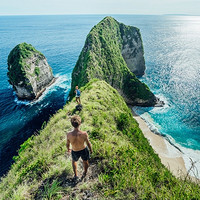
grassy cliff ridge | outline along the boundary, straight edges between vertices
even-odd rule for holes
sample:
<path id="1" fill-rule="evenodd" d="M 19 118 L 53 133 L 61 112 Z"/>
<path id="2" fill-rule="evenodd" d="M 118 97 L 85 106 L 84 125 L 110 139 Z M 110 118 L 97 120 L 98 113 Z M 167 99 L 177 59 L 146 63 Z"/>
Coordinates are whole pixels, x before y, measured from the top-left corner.
<path id="1" fill-rule="evenodd" d="M 96 170 L 95 174 L 90 176 L 88 182 L 81 182 L 75 187 L 69 184 L 70 178 L 73 176 L 70 157 L 66 153 L 66 133 L 72 129 L 70 123 L 70 118 L 75 112 L 74 108 L 76 104 L 74 99 L 66 105 L 63 109 L 58 111 L 43 128 L 38 135 L 35 135 L 22 144 L 19 152 L 19 156 L 15 157 L 15 162 L 6 176 L 0 180 L 0 199 L 4 200 L 11 199 L 15 200 L 28 199 L 61 199 L 64 197 L 67 199 L 85 199 L 87 194 L 91 195 L 86 199 L 185 199 L 200 199 L 200 193 L 199 186 L 189 181 L 183 181 L 175 178 L 161 163 L 159 157 L 155 154 L 153 150 L 139 128 L 137 123 L 133 118 L 131 112 L 122 98 L 117 91 L 104 81 L 92 80 L 82 88 L 82 94 L 81 98 L 83 106 L 83 110 L 79 114 L 83 121 L 81 128 L 88 132 L 94 151 L 92 155 L 90 163 Z"/>
<path id="2" fill-rule="evenodd" d="M 135 50 L 129 55 L 135 57 L 140 52 L 143 61 L 138 62 L 136 67 L 140 68 L 141 62 L 144 62 L 143 53 L 143 49 L 140 31 L 136 27 L 128 26 L 118 22 L 114 18 L 110 17 L 106 17 L 100 22 L 95 26 L 91 30 L 86 39 L 85 43 L 75 67 L 74 67 L 72 75 L 72 82 L 71 86 L 72 90 L 69 96 L 73 97 L 73 92 L 76 85 L 80 87 L 83 86 L 91 80 L 91 79 L 96 78 L 104 80 L 119 91 L 121 95 L 125 98 L 126 102 L 133 105 L 147 106 L 151 106 L 155 105 L 157 100 L 146 84 L 142 83 L 130 70 L 127 65 L 124 58 L 128 52 L 127 48 L 130 50 L 134 46 Z M 124 57 L 122 56 L 123 49 L 127 49 L 124 52 Z"/>

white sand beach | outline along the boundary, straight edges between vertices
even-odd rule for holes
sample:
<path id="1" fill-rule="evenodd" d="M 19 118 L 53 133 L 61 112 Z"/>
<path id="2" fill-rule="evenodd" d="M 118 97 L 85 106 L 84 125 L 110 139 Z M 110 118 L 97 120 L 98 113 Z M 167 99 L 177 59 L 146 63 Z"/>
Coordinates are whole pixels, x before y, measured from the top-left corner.
<path id="1" fill-rule="evenodd" d="M 148 140 L 150 144 L 154 150 L 158 155 L 160 158 L 162 163 L 177 177 L 184 177 L 187 175 L 187 171 L 183 158 L 183 154 L 177 149 L 173 146 L 166 140 L 163 137 L 152 132 L 145 122 L 141 117 L 137 115 L 132 111 L 133 116 L 136 121 L 138 122 L 139 126 L 142 131 L 144 135 Z"/>

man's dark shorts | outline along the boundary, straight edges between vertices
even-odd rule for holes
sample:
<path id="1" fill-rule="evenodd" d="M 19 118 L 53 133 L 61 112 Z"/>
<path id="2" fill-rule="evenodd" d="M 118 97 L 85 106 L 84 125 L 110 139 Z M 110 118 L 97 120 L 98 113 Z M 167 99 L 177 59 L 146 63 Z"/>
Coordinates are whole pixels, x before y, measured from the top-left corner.
<path id="1" fill-rule="evenodd" d="M 74 161 L 78 161 L 80 157 L 81 157 L 83 161 L 85 161 L 89 160 L 90 155 L 89 152 L 88 148 L 86 146 L 86 148 L 80 151 L 73 151 L 72 149 L 71 156 L 72 154 L 72 158 Z"/>

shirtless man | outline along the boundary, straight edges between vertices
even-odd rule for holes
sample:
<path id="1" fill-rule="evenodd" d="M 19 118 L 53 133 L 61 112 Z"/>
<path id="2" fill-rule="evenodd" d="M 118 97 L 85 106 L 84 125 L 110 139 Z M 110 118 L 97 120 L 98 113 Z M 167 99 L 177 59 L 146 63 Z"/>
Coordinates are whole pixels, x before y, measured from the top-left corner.
<path id="1" fill-rule="evenodd" d="M 84 172 L 82 177 L 84 177 L 86 176 L 89 165 L 89 161 L 88 163 L 89 157 L 89 155 L 88 146 L 91 154 L 92 152 L 92 147 L 88 137 L 88 134 L 85 132 L 81 131 L 79 127 L 80 127 L 81 123 L 81 118 L 78 116 L 73 116 L 71 119 L 71 123 L 74 128 L 74 130 L 73 131 L 68 133 L 67 136 L 67 149 L 69 154 L 71 152 L 72 158 L 72 163 L 74 174 L 74 179 L 76 180 L 78 179 L 77 168 L 77 162 L 79 159 L 81 157 L 83 161 Z M 70 146 L 70 142 L 72 146 L 72 151 L 71 151 Z M 86 143 L 88 147 L 86 147 L 85 143 Z"/>

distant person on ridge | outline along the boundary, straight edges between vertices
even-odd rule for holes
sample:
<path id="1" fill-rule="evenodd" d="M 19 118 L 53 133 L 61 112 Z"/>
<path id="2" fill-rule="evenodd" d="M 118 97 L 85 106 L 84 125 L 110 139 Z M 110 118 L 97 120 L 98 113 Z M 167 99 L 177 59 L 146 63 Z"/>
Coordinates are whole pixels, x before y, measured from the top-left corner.
<path id="1" fill-rule="evenodd" d="M 90 149 L 90 153 L 92 153 L 92 147 L 90 142 L 88 136 L 87 132 L 81 131 L 80 128 L 81 122 L 81 118 L 78 116 L 73 116 L 71 119 L 71 123 L 74 128 L 74 130 L 73 131 L 68 133 L 67 136 L 67 149 L 69 154 L 71 151 L 72 159 L 72 163 L 74 174 L 74 180 L 78 180 L 77 166 L 77 162 L 79 159 L 81 157 L 83 161 L 84 172 L 82 176 L 83 179 L 86 176 L 89 165 L 89 151 Z M 70 148 L 70 143 L 72 146 L 72 151 Z M 88 147 L 86 147 L 85 143 L 86 143 Z M 88 149 L 89 146 L 89 150 Z"/>
<path id="2" fill-rule="evenodd" d="M 76 85 L 74 93 L 75 91 L 76 94 L 76 102 L 79 104 L 81 104 L 81 102 L 80 98 L 81 92 L 78 88 L 78 85 L 77 87 Z"/>

